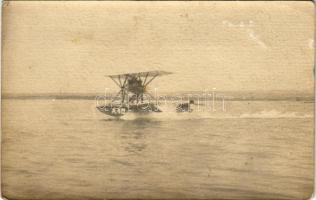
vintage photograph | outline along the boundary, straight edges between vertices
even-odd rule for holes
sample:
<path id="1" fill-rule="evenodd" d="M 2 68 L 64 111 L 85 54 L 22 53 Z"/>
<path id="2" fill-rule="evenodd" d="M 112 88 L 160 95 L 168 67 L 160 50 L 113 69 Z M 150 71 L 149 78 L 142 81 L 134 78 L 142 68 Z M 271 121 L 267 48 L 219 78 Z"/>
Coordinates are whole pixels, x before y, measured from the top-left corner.
<path id="1" fill-rule="evenodd" d="M 281 199 L 308 199 L 313 195 L 314 181 L 314 59 L 315 9 L 312 1 L 4 1 L 2 7 L 2 33 L 1 154 L 1 193 L 4 198 L 17 200 L 28 199 L 72 200 L 91 199 Z"/>

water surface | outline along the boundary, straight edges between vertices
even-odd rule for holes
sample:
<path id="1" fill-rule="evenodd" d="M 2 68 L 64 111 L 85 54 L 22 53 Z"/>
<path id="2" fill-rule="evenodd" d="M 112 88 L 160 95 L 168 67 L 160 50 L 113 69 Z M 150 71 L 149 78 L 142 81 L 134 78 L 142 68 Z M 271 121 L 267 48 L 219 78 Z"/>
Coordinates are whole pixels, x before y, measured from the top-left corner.
<path id="1" fill-rule="evenodd" d="M 7 99 L 2 102 L 3 110 L 2 161 L 2 191 L 10 199 L 18 198 L 31 199 L 66 199 L 143 198 L 168 199 L 172 198 L 199 199 L 213 198 L 230 199 L 278 198 L 287 199 L 300 199 L 310 197 L 313 187 L 313 103 L 298 101 L 236 101 L 226 102 L 226 112 L 222 110 L 221 102 L 216 102 L 216 111 L 204 109 L 198 111 L 196 106 L 193 113 L 176 113 L 169 107 L 165 112 L 139 116 L 131 114 L 117 120 L 96 111 L 94 100 L 22 100 Z"/>

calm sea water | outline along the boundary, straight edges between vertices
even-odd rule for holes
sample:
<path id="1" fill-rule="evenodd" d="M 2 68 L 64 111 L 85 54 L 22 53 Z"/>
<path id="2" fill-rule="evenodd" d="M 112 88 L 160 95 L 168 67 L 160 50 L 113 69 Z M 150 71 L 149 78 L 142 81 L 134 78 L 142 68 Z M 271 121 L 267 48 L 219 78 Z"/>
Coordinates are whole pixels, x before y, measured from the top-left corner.
<path id="1" fill-rule="evenodd" d="M 222 110 L 221 102 L 216 102 L 216 111 L 204 109 L 190 113 L 177 113 L 168 107 L 166 112 L 140 116 L 131 114 L 119 120 L 108 117 L 96 110 L 94 100 L 17 100 L 9 99 L 2 102 L 2 124 L 3 128 L 2 141 L 2 191 L 7 198 L 42 199 L 64 198 L 71 199 L 139 198 L 193 198 L 248 199 L 261 198 L 303 199 L 311 195 L 313 188 L 313 141 L 314 135 L 313 116 L 314 104 L 306 102 L 284 101 L 236 101 L 226 102 L 225 111 Z"/>

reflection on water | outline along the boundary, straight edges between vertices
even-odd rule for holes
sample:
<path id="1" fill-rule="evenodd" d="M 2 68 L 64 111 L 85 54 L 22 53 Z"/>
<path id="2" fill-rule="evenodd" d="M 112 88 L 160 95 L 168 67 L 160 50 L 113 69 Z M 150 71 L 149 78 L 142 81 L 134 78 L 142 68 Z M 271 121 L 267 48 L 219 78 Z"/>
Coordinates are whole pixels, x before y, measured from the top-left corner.
<path id="1" fill-rule="evenodd" d="M 124 140 L 126 145 L 124 149 L 128 152 L 131 153 L 140 154 L 147 146 L 146 141 L 146 137 L 150 137 L 151 134 L 156 134 L 145 130 L 151 128 L 159 127 L 161 122 L 153 120 L 149 118 L 140 118 L 132 121 L 124 121 L 117 125 L 120 127 L 119 134 L 124 144 Z"/>

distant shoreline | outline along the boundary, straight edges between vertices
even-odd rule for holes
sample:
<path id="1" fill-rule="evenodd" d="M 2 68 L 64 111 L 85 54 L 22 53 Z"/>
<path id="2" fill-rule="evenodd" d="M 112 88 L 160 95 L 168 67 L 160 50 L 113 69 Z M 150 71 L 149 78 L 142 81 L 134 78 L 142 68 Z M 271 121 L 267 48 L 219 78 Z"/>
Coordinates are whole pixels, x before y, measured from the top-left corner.
<path id="1" fill-rule="evenodd" d="M 257 95 L 251 94 L 235 94 L 223 95 L 223 93 L 218 93 L 214 100 L 217 101 L 222 101 L 223 99 L 226 101 L 305 101 L 314 102 L 315 98 L 313 96 L 305 94 L 300 94 L 296 96 L 292 95 L 278 94 L 270 94 L 272 95 L 266 94 Z M 102 94 L 88 94 L 90 95 L 84 94 L 2 94 L 1 99 L 17 99 L 21 100 L 36 99 L 49 99 L 49 100 L 53 99 L 68 100 L 66 99 L 73 100 L 94 100 L 98 97 L 102 97 Z M 170 95 L 172 94 L 159 95 L 159 99 L 174 100 L 180 100 L 180 97 L 183 97 L 183 100 L 187 100 L 189 96 L 189 98 L 195 100 L 199 99 L 201 101 L 206 101 L 202 93 L 192 93 L 190 97 L 187 93 L 182 93 L 176 94 Z M 111 100 L 114 95 L 110 93 L 106 100 Z M 207 100 L 212 100 L 212 97 L 207 97 Z"/>

